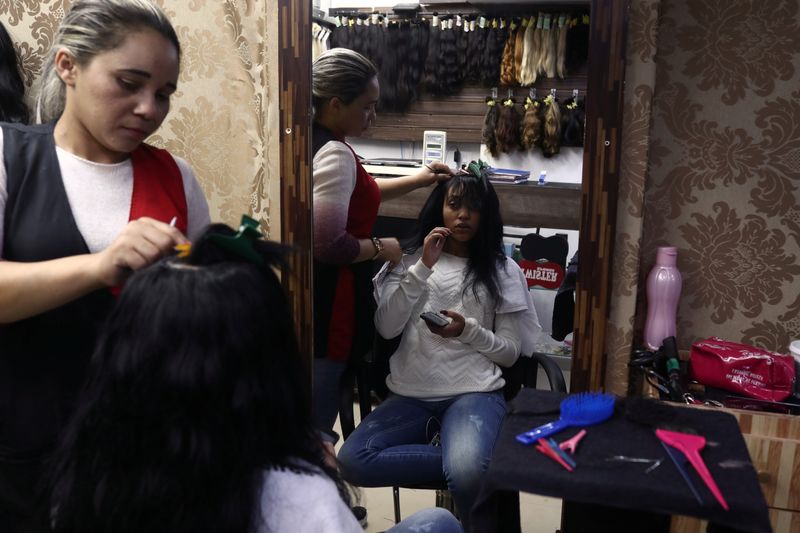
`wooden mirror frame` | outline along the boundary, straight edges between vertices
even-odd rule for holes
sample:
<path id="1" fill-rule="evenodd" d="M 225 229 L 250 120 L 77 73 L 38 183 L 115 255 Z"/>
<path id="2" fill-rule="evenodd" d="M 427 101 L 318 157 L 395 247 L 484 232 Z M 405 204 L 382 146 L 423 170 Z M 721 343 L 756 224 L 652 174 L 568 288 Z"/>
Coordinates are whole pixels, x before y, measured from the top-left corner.
<path id="1" fill-rule="evenodd" d="M 586 107 L 586 131 L 583 167 L 579 259 L 570 390 L 574 392 L 603 389 L 607 357 L 605 343 L 611 296 L 611 267 L 615 234 L 624 88 L 625 62 L 629 3 L 622 0 L 591 0 L 590 52 Z M 311 0 L 278 0 L 279 30 L 279 76 L 281 204 L 281 241 L 293 247 L 289 271 L 283 278 L 294 312 L 301 353 L 309 369 L 313 358 L 313 320 L 312 195 L 311 166 Z"/>

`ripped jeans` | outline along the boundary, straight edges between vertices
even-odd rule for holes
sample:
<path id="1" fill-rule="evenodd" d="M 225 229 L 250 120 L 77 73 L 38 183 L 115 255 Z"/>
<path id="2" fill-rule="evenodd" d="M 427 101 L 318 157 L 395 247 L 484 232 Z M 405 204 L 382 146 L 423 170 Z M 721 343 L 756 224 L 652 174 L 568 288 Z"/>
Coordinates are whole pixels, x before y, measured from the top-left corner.
<path id="1" fill-rule="evenodd" d="M 453 496 L 457 510 L 467 532 L 470 511 L 477 498 L 483 475 L 488 466 L 496 438 L 506 411 L 506 406 L 501 391 L 463 394 L 443 401 L 426 401 L 392 394 L 360 423 L 343 445 L 338 455 L 344 479 L 354 484 L 367 487 L 439 484 L 445 479 Z M 439 432 L 440 441 L 438 446 L 430 443 L 435 433 Z"/>

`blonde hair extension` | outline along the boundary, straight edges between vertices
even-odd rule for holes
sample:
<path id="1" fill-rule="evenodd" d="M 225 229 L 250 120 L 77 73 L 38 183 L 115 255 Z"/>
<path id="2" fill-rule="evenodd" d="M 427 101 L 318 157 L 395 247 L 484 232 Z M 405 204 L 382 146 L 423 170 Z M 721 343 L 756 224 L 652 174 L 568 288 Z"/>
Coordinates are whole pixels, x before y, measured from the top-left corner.
<path id="1" fill-rule="evenodd" d="M 535 71 L 537 75 L 541 74 L 545 74 L 545 70 L 544 66 L 547 59 L 548 49 L 547 36 L 549 36 L 549 31 L 545 34 L 544 26 L 545 16 L 543 13 L 539 13 L 537 20 L 536 31 L 534 35 L 534 41 L 537 52 L 537 60 L 534 66 Z"/>
<path id="2" fill-rule="evenodd" d="M 524 105 L 525 109 L 525 113 L 522 122 L 520 144 L 524 150 L 531 150 L 533 147 L 541 145 L 542 133 L 541 102 L 537 99 L 533 99 L 528 96 Z"/>
<path id="3" fill-rule="evenodd" d="M 569 26 L 567 23 L 567 15 L 563 13 L 559 15 L 558 24 L 558 41 L 556 55 L 556 73 L 560 79 L 564 79 L 566 75 L 565 62 L 566 52 L 567 34 Z"/>
<path id="4" fill-rule="evenodd" d="M 538 47 L 536 43 L 536 31 L 534 19 L 531 19 L 525 34 L 524 49 L 521 69 L 519 76 L 521 85 L 531 85 L 535 83 L 537 77 L 536 68 L 536 64 L 538 60 Z"/>
<path id="5" fill-rule="evenodd" d="M 528 26 L 527 19 L 523 17 L 521 24 L 517 31 L 515 36 L 514 55 L 514 72 L 516 81 L 521 84 L 521 73 L 522 63 L 525 46 L 525 36 Z"/>
<path id="6" fill-rule="evenodd" d="M 548 50 L 546 59 L 543 65 L 545 71 L 545 75 L 549 78 L 555 78 L 556 74 L 556 61 L 558 37 L 556 27 L 551 24 L 551 17 L 548 13 L 545 25 L 545 33 L 543 33 L 543 41 L 546 41 Z"/>
<path id="7" fill-rule="evenodd" d="M 560 143 L 561 114 L 558 102 L 556 100 L 554 94 L 550 93 L 544 100 L 544 124 L 543 129 L 544 133 L 542 143 L 542 154 L 546 157 L 551 157 L 559 152 Z"/>

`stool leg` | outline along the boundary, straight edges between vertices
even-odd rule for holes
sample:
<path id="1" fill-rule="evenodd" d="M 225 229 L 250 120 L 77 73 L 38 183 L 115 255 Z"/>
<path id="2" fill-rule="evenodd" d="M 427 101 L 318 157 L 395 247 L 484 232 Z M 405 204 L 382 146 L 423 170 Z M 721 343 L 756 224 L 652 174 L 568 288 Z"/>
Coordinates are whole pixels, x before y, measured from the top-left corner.
<path id="1" fill-rule="evenodd" d="M 399 487 L 395 486 L 393 488 L 393 498 L 394 506 L 395 522 L 396 524 L 401 521 L 400 504 Z"/>

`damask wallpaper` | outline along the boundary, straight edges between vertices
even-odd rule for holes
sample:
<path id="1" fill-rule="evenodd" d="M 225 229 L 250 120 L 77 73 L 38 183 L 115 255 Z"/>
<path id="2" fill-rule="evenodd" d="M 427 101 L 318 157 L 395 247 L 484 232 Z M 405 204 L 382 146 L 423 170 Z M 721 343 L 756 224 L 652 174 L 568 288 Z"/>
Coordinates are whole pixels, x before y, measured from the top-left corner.
<path id="1" fill-rule="evenodd" d="M 264 0 L 155 0 L 165 11 L 176 28 L 183 50 L 182 67 L 178 91 L 173 98 L 171 110 L 161 129 L 147 141 L 184 158 L 191 164 L 210 202 L 212 220 L 237 226 L 242 213 L 252 214 L 276 240 L 280 235 L 278 108 L 276 94 L 278 83 L 277 55 L 278 31 L 276 2 Z M 52 37 L 70 2 L 66 0 L 0 0 L 0 18 L 17 44 L 22 58 L 26 84 L 30 89 L 41 74 L 43 62 L 52 42 Z"/>
<path id="2" fill-rule="evenodd" d="M 800 12 L 796 1 L 761 2 L 757 0 L 636 0 L 632 2 L 626 81 L 625 152 L 620 187 L 618 227 L 615 243 L 615 276 L 606 386 L 616 392 L 625 392 L 625 365 L 638 339 L 645 313 L 644 280 L 653 264 L 656 246 L 678 246 L 678 264 L 684 279 L 678 314 L 679 348 L 687 348 L 695 340 L 713 335 L 787 353 L 789 341 L 800 338 L 800 88 Z"/>

